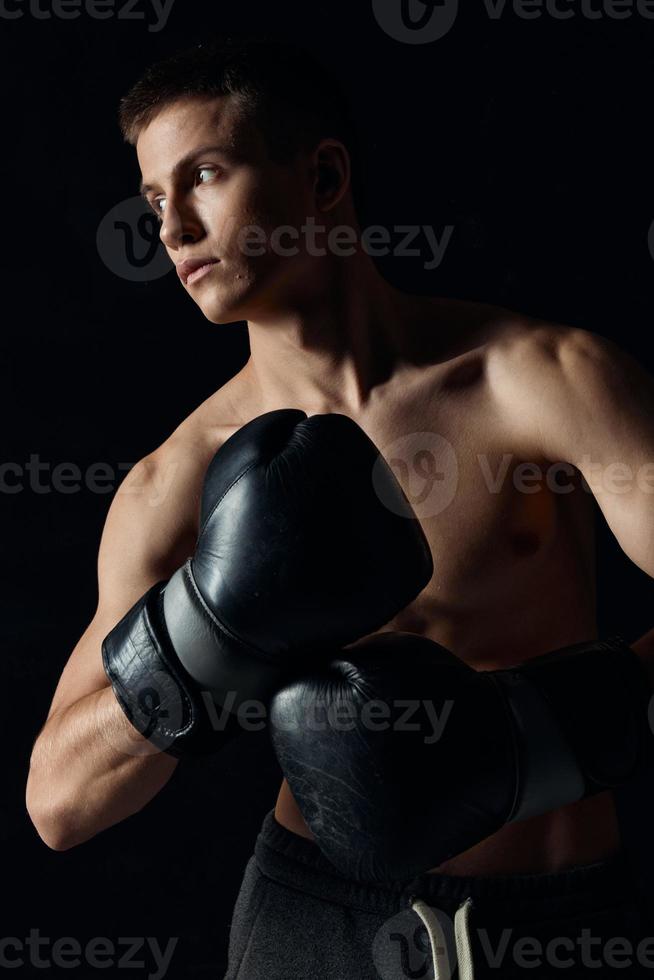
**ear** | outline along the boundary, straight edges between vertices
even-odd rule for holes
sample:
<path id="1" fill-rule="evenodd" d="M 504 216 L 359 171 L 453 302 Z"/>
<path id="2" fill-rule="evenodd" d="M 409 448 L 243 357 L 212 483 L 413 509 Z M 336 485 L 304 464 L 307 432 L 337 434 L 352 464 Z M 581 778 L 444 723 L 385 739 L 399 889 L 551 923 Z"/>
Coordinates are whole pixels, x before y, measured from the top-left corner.
<path id="1" fill-rule="evenodd" d="M 323 140 L 313 153 L 314 181 L 313 189 L 317 208 L 321 211 L 327 212 L 335 207 L 343 198 L 350 187 L 351 171 L 351 164 L 349 154 L 345 146 L 341 142 L 334 140 Z"/>

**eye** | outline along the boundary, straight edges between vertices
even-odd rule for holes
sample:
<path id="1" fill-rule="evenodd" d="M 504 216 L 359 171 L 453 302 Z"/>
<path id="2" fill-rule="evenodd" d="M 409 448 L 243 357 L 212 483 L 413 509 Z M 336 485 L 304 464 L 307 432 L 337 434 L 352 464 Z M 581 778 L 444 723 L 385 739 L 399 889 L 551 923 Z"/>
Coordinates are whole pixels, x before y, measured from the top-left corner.
<path id="1" fill-rule="evenodd" d="M 165 204 L 165 199 L 156 199 L 150 203 L 151 209 L 160 225 L 163 221 L 162 212 L 159 207 L 160 204 Z"/>
<path id="2" fill-rule="evenodd" d="M 196 177 L 203 173 L 208 172 L 219 173 L 219 168 L 212 166 L 204 166 L 199 168 L 198 168 L 196 172 Z"/>
<path id="3" fill-rule="evenodd" d="M 165 198 L 156 198 L 149 204 L 159 224 L 163 224 L 163 214 L 164 208 L 159 206 L 166 204 Z M 196 179 L 202 174 L 207 172 L 217 174 L 221 172 L 220 168 L 215 166 L 203 166 L 196 169 L 195 174 Z M 200 180 L 200 183 L 207 183 L 204 180 Z"/>

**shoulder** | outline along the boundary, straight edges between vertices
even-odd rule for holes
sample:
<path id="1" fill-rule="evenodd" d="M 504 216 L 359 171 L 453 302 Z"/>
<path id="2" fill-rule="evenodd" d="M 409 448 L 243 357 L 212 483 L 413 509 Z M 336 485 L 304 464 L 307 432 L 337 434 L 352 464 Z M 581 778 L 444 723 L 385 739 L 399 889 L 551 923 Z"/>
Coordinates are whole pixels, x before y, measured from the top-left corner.
<path id="1" fill-rule="evenodd" d="M 227 439 L 257 414 L 253 409 L 246 379 L 242 370 L 205 400 L 184 419 L 165 440 L 142 461 L 140 467 L 150 480 L 163 478 L 175 472 L 186 481 L 201 482 L 211 460 Z"/>
<path id="2" fill-rule="evenodd" d="M 207 469 L 214 455 L 231 435 L 241 427 L 241 418 L 235 418 L 235 387 L 228 382 L 184 419 L 163 442 L 137 462 L 128 473 L 113 498 L 103 533 L 103 544 L 121 542 L 123 547 L 133 546 L 142 554 L 156 555 L 159 562 L 176 567 L 195 540 L 199 525 L 202 486 Z"/>
<path id="3" fill-rule="evenodd" d="M 535 318 L 495 305 L 453 300 L 438 300 L 429 307 L 433 320 L 445 339 L 444 347 L 437 351 L 436 365 L 451 363 L 456 368 L 461 358 L 472 357 L 481 364 L 491 388 L 502 394 L 509 390 L 516 394 L 526 385 L 532 385 L 538 378 L 551 380 L 558 373 L 570 373 L 587 368 L 607 366 L 620 356 L 620 351 L 610 341 L 588 330 Z"/>
<path id="4" fill-rule="evenodd" d="M 489 396 L 504 432 L 524 446 L 541 453 L 548 458 L 575 461 L 584 449 L 600 450 L 611 434 L 620 427 L 627 411 L 636 418 L 650 399 L 651 383 L 634 359 L 612 341 L 592 331 L 558 324 L 518 319 L 504 324 L 489 346 L 486 372 Z"/>
<path id="5" fill-rule="evenodd" d="M 595 390 L 608 384 L 627 360 L 626 355 L 611 341 L 591 331 L 580 328 L 519 317 L 509 317 L 498 322 L 496 331 L 488 343 L 486 360 L 488 381 L 492 392 L 497 398 L 529 399 L 539 393 L 562 393 L 566 387 L 574 387 L 578 392 L 580 387 Z"/>
<path id="6" fill-rule="evenodd" d="M 427 345 L 430 341 L 425 325 L 429 324 L 436 351 L 441 362 L 471 353 L 484 358 L 490 368 L 508 370 L 515 367 L 553 365 L 566 357 L 598 357 L 614 348 L 610 342 L 588 330 L 535 318 L 494 304 L 430 297 L 422 301 L 422 315 L 420 321 L 419 340 Z"/>
<path id="7" fill-rule="evenodd" d="M 496 332 L 491 342 L 490 351 L 498 360 L 523 361 L 527 364 L 534 363 L 541 366 L 545 363 L 558 364 L 566 358 L 592 358 L 601 357 L 616 349 L 612 342 L 589 330 L 510 314 L 498 319 Z"/>

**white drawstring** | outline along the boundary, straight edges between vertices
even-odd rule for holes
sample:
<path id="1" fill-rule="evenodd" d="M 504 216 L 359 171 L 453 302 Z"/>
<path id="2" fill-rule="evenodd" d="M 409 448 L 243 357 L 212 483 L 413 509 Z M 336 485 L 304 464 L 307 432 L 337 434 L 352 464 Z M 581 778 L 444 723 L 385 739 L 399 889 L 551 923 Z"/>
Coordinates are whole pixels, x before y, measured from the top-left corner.
<path id="1" fill-rule="evenodd" d="M 459 968 L 459 980 L 474 980 L 474 971 L 469 926 L 469 916 L 473 901 L 469 898 L 464 901 L 455 914 L 454 923 L 454 933 L 457 963 L 450 965 L 446 939 L 439 919 L 432 907 L 420 899 L 412 899 L 411 906 L 425 926 L 430 942 L 434 972 L 434 980 L 450 980 L 457 964 Z"/>
<path id="2" fill-rule="evenodd" d="M 472 955 L 471 941 L 469 925 L 469 918 L 472 905 L 472 901 L 469 897 L 457 910 L 454 921 L 455 940 L 459 972 L 459 980 L 474 980 L 474 965 Z"/>

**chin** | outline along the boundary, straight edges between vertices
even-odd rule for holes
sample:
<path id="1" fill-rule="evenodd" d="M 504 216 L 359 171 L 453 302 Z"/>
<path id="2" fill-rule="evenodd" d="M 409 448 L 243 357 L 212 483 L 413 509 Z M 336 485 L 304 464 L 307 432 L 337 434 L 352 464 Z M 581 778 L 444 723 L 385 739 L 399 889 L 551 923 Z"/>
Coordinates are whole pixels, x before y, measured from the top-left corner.
<path id="1" fill-rule="evenodd" d="M 200 309 L 208 321 L 218 325 L 239 322 L 247 319 L 247 314 L 244 310 L 242 304 L 236 302 L 226 303 L 224 299 L 220 300 L 216 299 L 215 301 L 201 304 Z"/>
<path id="2" fill-rule="evenodd" d="M 209 322 L 216 325 L 225 325 L 243 322 L 247 320 L 246 316 L 236 312 L 233 313 L 217 314 L 205 317 Z"/>
<path id="3" fill-rule="evenodd" d="M 213 283 L 211 291 L 207 290 L 207 295 L 202 295 L 198 304 L 205 317 L 211 322 L 217 324 L 224 324 L 247 321 L 256 317 L 257 313 L 268 307 L 271 298 L 277 296 L 274 279 L 247 277 L 242 275 L 240 283 L 233 286 L 229 295 L 223 282 L 218 289 Z"/>

